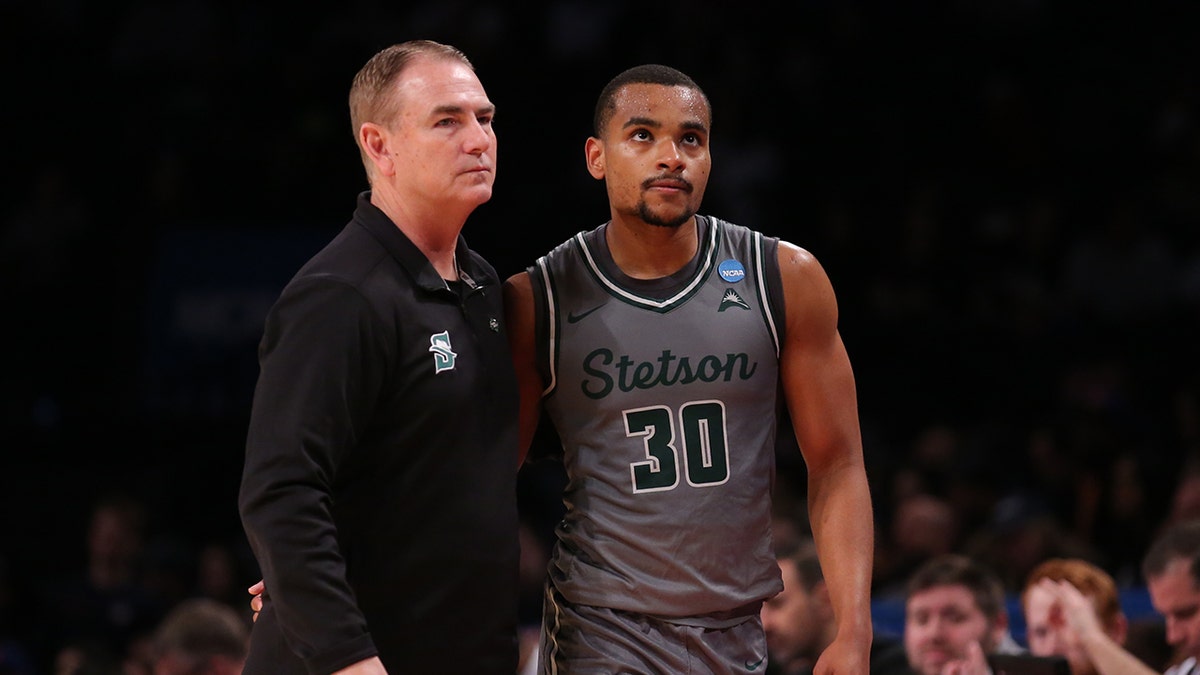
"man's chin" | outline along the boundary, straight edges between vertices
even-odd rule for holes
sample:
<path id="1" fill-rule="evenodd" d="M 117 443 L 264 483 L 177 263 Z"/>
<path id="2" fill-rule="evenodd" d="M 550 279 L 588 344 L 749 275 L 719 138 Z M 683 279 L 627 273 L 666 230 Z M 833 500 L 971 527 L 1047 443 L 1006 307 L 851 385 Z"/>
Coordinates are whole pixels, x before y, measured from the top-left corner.
<path id="1" fill-rule="evenodd" d="M 689 210 L 668 209 L 660 208 L 653 209 L 648 207 L 643 207 L 640 211 L 639 215 L 642 220 L 647 223 L 654 226 L 675 229 L 688 222 L 690 218 L 695 215 L 695 211 Z"/>
<path id="2" fill-rule="evenodd" d="M 936 675 L 940 674 L 944 665 L 952 659 L 952 656 L 948 654 L 940 654 L 935 656 L 927 656 L 921 659 L 918 671 L 923 675 Z"/>
<path id="3" fill-rule="evenodd" d="M 493 192 L 491 183 L 490 184 L 473 186 L 467 193 L 464 199 L 472 202 L 476 206 L 482 205 L 491 199 Z"/>

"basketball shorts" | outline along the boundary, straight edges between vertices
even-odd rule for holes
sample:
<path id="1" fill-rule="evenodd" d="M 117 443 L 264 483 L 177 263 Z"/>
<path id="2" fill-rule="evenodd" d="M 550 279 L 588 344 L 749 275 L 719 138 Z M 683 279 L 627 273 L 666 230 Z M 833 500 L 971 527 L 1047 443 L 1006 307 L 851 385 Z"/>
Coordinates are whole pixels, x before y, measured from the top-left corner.
<path id="1" fill-rule="evenodd" d="M 543 623 L 539 646 L 539 667 L 542 675 L 761 675 L 767 668 L 767 651 L 764 631 L 759 614 L 748 615 L 744 621 L 725 628 L 712 628 L 682 624 L 614 609 L 571 604 L 548 583 L 543 606 Z"/>

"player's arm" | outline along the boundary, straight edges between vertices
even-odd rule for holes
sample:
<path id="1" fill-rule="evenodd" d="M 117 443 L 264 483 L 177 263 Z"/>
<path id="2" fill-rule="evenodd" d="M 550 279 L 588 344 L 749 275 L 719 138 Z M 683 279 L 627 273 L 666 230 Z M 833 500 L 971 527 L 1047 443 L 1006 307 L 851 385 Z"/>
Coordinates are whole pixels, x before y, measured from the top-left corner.
<path id="1" fill-rule="evenodd" d="M 786 330 L 780 365 L 787 406 L 808 471 L 808 506 L 811 526 L 838 627 L 837 637 L 816 664 L 815 673 L 867 673 L 871 638 L 870 591 L 874 549 L 873 513 L 863 456 L 854 377 L 850 361 L 838 330 L 838 308 L 833 288 L 823 268 L 809 252 L 781 240 L 778 249 L 786 311 Z"/>
<path id="2" fill-rule="evenodd" d="M 544 386 L 537 367 L 535 334 L 536 327 L 534 293 L 531 279 L 527 273 L 521 272 L 510 277 L 504 284 L 504 303 L 507 329 L 512 359 L 517 376 L 520 399 L 519 412 L 519 448 L 518 467 L 523 463 L 537 429 L 539 420 L 541 396 Z"/>

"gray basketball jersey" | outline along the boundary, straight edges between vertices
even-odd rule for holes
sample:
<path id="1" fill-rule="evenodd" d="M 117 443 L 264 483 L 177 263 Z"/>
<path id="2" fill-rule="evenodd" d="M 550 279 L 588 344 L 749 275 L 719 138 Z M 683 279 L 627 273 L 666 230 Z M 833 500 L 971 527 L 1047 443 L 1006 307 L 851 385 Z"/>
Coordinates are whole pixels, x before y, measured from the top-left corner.
<path id="1" fill-rule="evenodd" d="M 649 281 L 630 278 L 617 270 L 605 243 L 605 225 L 564 242 L 530 268 L 538 311 L 538 342 L 545 380 L 544 407 L 562 442 L 567 476 L 564 498 L 565 510 L 550 568 L 551 583 L 571 602 L 631 611 L 694 625 L 726 626 L 757 611 L 758 603 L 782 589 L 771 541 L 771 491 L 775 474 L 776 417 L 780 406 L 778 360 L 783 311 L 776 239 L 717 219 L 698 216 L 699 252 L 691 264 L 671 277 Z"/>

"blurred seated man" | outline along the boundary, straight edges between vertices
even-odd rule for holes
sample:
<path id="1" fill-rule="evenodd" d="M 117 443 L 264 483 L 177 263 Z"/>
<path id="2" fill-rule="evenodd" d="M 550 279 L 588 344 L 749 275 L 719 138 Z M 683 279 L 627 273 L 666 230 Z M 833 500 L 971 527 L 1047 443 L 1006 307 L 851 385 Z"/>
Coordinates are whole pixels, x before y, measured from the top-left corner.
<path id="1" fill-rule="evenodd" d="M 837 629 L 833 609 L 825 583 L 814 543 L 809 539 L 785 540 L 776 545 L 776 555 L 783 582 L 783 590 L 764 604 L 760 612 L 767 642 L 769 658 L 768 675 L 808 675 L 823 650 L 833 642 Z M 870 658 L 870 672 L 881 672 L 889 663 L 902 665 L 905 659 L 901 641 L 877 635 L 873 637 Z"/>
<path id="2" fill-rule="evenodd" d="M 929 559 L 912 574 L 907 585 L 905 605 L 904 645 L 908 667 L 879 671 L 886 674 L 916 673 L 920 675 L 991 675 L 985 656 L 994 653 L 1012 653 L 1024 651 L 1011 639 L 1002 583 L 994 572 L 968 557 L 955 554 L 946 554 Z"/>
<path id="3" fill-rule="evenodd" d="M 154 675 L 241 675 L 247 653 L 249 628 L 244 620 L 231 606 L 206 598 L 198 598 L 182 602 L 170 611 L 156 631 L 154 637 Z"/>
<path id="4" fill-rule="evenodd" d="M 1178 522 L 1170 523 L 1151 545 L 1143 560 L 1142 570 L 1153 607 L 1164 618 L 1166 629 L 1166 640 L 1175 650 L 1177 663 L 1166 671 L 1166 675 L 1200 675 L 1200 520 L 1185 520 Z"/>
<path id="5" fill-rule="evenodd" d="M 1027 640 L 1031 654 L 1045 656 L 1060 655 L 1068 660 L 1073 675 L 1151 675 L 1156 672 L 1124 649 L 1129 623 L 1121 607 L 1115 581 L 1108 573 L 1093 564 L 1079 558 L 1051 558 L 1031 571 L 1021 595 L 1021 601 L 1027 625 Z"/>

